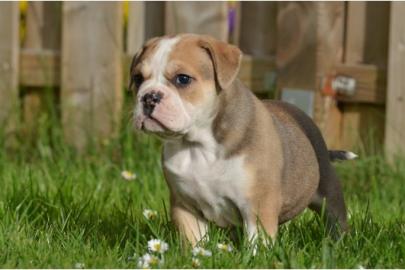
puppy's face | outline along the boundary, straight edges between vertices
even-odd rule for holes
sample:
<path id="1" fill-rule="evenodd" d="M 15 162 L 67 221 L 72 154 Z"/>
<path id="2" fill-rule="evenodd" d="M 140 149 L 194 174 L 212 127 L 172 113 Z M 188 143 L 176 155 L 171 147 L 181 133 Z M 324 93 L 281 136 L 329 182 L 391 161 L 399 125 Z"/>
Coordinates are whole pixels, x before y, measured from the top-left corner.
<path id="1" fill-rule="evenodd" d="M 136 96 L 135 125 L 139 129 L 156 134 L 163 138 L 175 138 L 182 137 L 194 126 L 207 124 L 215 116 L 217 93 L 221 89 L 228 87 L 235 78 L 238 71 L 241 57 L 240 51 L 235 47 L 206 36 L 186 34 L 172 37 L 155 38 L 149 41 L 134 58 L 131 67 L 131 80 L 137 91 Z"/>

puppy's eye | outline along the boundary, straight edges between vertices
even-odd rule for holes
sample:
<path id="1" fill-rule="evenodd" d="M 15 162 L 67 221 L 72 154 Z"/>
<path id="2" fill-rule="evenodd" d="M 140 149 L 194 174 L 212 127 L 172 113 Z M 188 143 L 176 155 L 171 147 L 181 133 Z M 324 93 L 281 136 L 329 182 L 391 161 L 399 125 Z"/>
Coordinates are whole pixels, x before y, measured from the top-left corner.
<path id="1" fill-rule="evenodd" d="M 193 79 L 189 76 L 185 74 L 180 74 L 175 77 L 175 84 L 180 87 L 184 87 L 190 84 L 192 80 Z"/>
<path id="2" fill-rule="evenodd" d="M 138 88 L 139 88 L 143 82 L 144 80 L 143 76 L 141 75 L 143 74 L 136 74 L 134 75 L 133 75 L 132 79 L 137 89 Z"/>

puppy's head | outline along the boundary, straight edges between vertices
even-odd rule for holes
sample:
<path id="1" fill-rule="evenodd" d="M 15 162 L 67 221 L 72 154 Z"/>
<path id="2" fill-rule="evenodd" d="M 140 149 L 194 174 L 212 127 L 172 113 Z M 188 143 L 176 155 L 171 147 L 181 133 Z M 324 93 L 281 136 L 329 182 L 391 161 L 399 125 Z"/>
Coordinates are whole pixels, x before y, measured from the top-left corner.
<path id="1" fill-rule="evenodd" d="M 173 138 L 182 137 L 194 126 L 208 124 L 216 114 L 216 102 L 218 93 L 223 89 L 228 88 L 236 77 L 239 69 L 242 54 L 240 50 L 236 47 L 207 36 L 188 34 L 183 34 L 175 36 L 155 38 L 147 42 L 143 48 L 137 53 L 133 59 L 131 67 L 131 84 L 136 91 L 135 125 L 139 129 L 156 134 L 164 138 Z"/>

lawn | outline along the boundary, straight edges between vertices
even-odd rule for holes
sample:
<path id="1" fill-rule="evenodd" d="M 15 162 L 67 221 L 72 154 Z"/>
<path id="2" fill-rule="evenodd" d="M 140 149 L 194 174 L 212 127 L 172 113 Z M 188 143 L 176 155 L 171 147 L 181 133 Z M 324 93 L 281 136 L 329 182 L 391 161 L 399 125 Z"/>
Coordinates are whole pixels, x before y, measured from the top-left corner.
<path id="1" fill-rule="evenodd" d="M 182 245 L 177 234 L 168 217 L 168 191 L 162 175 L 160 163 L 160 143 L 152 137 L 134 133 L 129 122 L 129 117 L 125 117 L 121 134 L 117 139 L 103 142 L 103 147 L 81 156 L 76 155 L 60 139 L 60 129 L 52 127 L 52 135 L 44 135 L 33 144 L 23 143 L 16 149 L 8 152 L 0 145 L 0 268 L 137 268 L 138 257 L 147 252 L 147 242 L 155 237 L 168 243 L 169 247 L 160 268 L 191 268 L 193 255 L 190 247 Z M 252 256 L 247 241 L 237 233 L 239 241 L 231 241 L 228 231 L 211 226 L 210 241 L 202 246 L 212 252 L 212 256 L 199 257 L 201 268 L 356 268 L 405 268 L 405 160 L 399 159 L 390 167 L 379 154 L 368 155 L 362 154 L 359 160 L 336 164 L 343 183 L 352 232 L 335 241 L 328 237 L 318 216 L 308 211 L 289 223 L 282 225 L 274 246 L 270 248 L 260 246 L 256 256 Z M 137 177 L 132 181 L 125 180 L 120 173 L 125 170 L 135 172 Z M 144 209 L 157 210 L 157 217 L 148 221 L 143 214 Z M 232 252 L 217 250 L 217 243 L 233 244 Z"/>

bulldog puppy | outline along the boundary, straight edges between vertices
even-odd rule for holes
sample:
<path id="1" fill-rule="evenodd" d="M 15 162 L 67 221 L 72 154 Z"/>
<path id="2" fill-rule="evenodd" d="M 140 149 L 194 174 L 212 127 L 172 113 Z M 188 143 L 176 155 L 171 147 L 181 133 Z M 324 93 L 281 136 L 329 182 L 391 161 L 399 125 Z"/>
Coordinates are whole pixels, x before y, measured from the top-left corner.
<path id="1" fill-rule="evenodd" d="M 351 159 L 355 157 L 353 153 L 342 151 L 328 151 L 320 132 L 312 120 L 296 107 L 279 101 L 261 101 L 237 79 L 242 53 L 238 48 L 208 36 L 188 34 L 151 39 L 135 56 L 130 69 L 132 81 L 136 88 L 135 126 L 140 130 L 157 135 L 164 143 L 162 160 L 165 177 L 170 190 L 172 219 L 182 234 L 194 245 L 206 234 L 208 222 L 213 222 L 222 227 L 243 225 L 251 239 L 255 239 L 261 227 L 269 236 L 274 238 L 279 225 L 295 217 L 307 207 L 319 212 L 324 201 L 328 222 L 332 224 L 337 222 L 344 231 L 347 227 L 346 210 L 341 185 L 330 161 L 337 159 Z"/>

